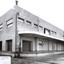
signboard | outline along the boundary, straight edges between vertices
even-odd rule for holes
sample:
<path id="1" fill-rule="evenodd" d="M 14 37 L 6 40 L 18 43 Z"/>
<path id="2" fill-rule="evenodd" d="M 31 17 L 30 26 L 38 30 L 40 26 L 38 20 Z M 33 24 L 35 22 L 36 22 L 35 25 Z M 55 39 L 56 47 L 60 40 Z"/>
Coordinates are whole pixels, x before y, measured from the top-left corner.
<path id="1" fill-rule="evenodd" d="M 11 64 L 11 56 L 0 56 L 0 64 Z"/>

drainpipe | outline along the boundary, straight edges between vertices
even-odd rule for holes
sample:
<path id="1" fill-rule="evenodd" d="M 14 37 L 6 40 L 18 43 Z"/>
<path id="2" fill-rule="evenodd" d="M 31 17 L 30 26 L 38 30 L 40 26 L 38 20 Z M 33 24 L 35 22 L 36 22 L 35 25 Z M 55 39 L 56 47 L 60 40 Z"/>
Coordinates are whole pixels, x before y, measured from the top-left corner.
<path id="1" fill-rule="evenodd" d="M 18 34 L 17 29 L 17 19 L 19 14 L 20 13 L 16 12 L 15 17 L 15 56 L 16 58 L 17 46 L 17 38 Z"/>
<path id="2" fill-rule="evenodd" d="M 16 22 L 15 22 L 15 43 L 16 43 L 16 46 L 15 47 L 17 46 L 17 35 L 18 35 L 18 32 L 17 32 L 17 16 L 18 16 L 18 12 L 16 13 Z M 15 50 L 15 51 L 17 51 Z M 15 48 L 16 49 L 16 48 Z"/>
<path id="3" fill-rule="evenodd" d="M 17 20 L 19 13 L 20 12 L 16 12 L 15 17 L 15 58 L 17 54 L 18 55 L 19 55 L 17 49 L 17 38 L 18 34 L 17 27 Z M 16 0 L 15 3 L 16 1 L 16 5 L 18 5 L 18 1 Z"/>

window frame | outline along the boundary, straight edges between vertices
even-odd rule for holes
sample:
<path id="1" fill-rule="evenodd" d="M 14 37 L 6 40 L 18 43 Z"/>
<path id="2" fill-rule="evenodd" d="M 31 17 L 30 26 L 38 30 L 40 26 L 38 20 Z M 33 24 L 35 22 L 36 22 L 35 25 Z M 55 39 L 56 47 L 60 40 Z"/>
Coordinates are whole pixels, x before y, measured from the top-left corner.
<path id="1" fill-rule="evenodd" d="M 13 18 L 10 18 L 10 19 L 6 21 L 7 27 L 11 27 L 13 24 Z M 9 21 L 12 20 L 11 22 Z"/>
<path id="2" fill-rule="evenodd" d="M 31 22 L 27 20 L 26 21 L 27 25 L 31 25 Z"/>
<path id="3" fill-rule="evenodd" d="M 38 28 L 38 24 L 35 24 L 34 22 L 34 27 L 37 28 Z"/>
<path id="4" fill-rule="evenodd" d="M 18 21 L 24 23 L 24 19 L 20 17 L 18 17 L 17 21 Z M 21 21 L 19 21 L 19 20 L 20 20 Z"/>
<path id="5" fill-rule="evenodd" d="M 47 30 L 49 33 L 48 35 L 50 35 L 50 30 L 46 28 L 44 28 L 44 33 L 45 35 Z"/>
<path id="6" fill-rule="evenodd" d="M 0 26 L 0 31 L 3 30 L 3 23 L 1 23 Z"/>

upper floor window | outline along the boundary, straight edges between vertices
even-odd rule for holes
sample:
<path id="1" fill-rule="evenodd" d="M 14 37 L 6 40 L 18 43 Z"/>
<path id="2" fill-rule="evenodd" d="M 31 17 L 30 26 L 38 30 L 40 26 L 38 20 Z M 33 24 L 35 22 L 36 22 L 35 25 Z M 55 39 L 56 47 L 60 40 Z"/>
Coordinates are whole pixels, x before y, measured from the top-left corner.
<path id="1" fill-rule="evenodd" d="M 44 29 L 44 34 L 46 34 L 50 35 L 50 30 L 45 28 Z"/>
<path id="2" fill-rule="evenodd" d="M 37 28 L 38 26 L 38 24 L 34 24 L 34 27 Z"/>
<path id="3" fill-rule="evenodd" d="M 13 24 L 13 18 L 10 19 L 6 21 L 7 27 L 11 27 Z"/>
<path id="4" fill-rule="evenodd" d="M 64 37 L 64 31 L 63 33 L 63 39 Z"/>
<path id="5" fill-rule="evenodd" d="M 39 29 L 43 29 L 43 27 L 41 26 L 39 26 Z"/>
<path id="6" fill-rule="evenodd" d="M 18 21 L 19 21 L 23 23 L 24 21 L 24 19 L 19 17 L 18 16 Z"/>
<path id="7" fill-rule="evenodd" d="M 4 23 L 0 24 L 0 32 L 3 28 L 3 24 Z"/>
<path id="8" fill-rule="evenodd" d="M 52 31 L 52 35 L 56 35 L 56 32 L 54 31 Z"/>
<path id="9" fill-rule="evenodd" d="M 27 25 L 31 25 L 31 22 L 30 21 L 26 21 Z"/>

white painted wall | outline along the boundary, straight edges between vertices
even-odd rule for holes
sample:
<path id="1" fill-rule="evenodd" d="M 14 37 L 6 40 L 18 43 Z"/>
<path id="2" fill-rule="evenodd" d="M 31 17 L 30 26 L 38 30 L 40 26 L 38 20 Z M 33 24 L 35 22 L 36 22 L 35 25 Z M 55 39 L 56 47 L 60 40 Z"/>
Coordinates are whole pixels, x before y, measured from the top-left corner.
<path id="1" fill-rule="evenodd" d="M 49 41 L 49 51 L 52 51 L 52 41 Z"/>

